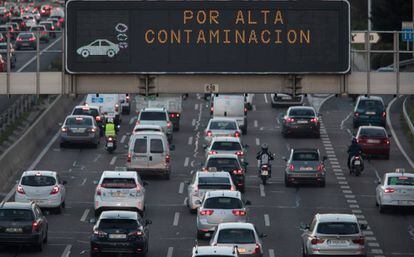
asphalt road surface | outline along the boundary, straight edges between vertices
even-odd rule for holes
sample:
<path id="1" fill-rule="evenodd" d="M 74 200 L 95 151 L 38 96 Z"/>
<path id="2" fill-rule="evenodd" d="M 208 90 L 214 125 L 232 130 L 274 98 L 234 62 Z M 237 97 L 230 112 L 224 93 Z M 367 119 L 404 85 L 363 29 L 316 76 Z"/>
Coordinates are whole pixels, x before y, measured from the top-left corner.
<path id="1" fill-rule="evenodd" d="M 410 170 L 410 166 L 391 138 L 391 160 L 372 160 L 360 177 L 349 177 L 346 165 L 347 156 L 346 151 L 352 132 L 352 121 L 349 117 L 352 110 L 352 103 L 349 99 L 332 97 L 324 102 L 319 98 L 312 98 L 312 104 L 321 105 L 322 120 L 321 139 L 295 138 L 284 139 L 280 132 L 281 128 L 280 121 L 286 109 L 271 109 L 269 95 L 255 94 L 253 110 L 248 113 L 248 134 L 242 138 L 249 146 L 247 157 L 249 163 L 246 192 L 244 198 L 251 201 L 248 219 L 257 226 L 258 230 L 269 235 L 264 239 L 265 257 L 301 257 L 300 222 L 309 223 L 315 213 L 355 213 L 362 223 L 368 223 L 369 229 L 365 232 L 370 257 L 383 256 L 414 257 L 414 216 L 412 211 L 395 211 L 380 215 L 375 206 L 375 191 L 377 176 L 400 167 Z M 123 116 L 119 138 L 121 142 L 116 152 L 112 155 L 107 153 L 102 142 L 98 149 L 79 147 L 60 149 L 58 143 L 54 141 L 34 168 L 38 169 L 58 171 L 63 179 L 68 181 L 67 190 L 66 208 L 61 215 L 48 214 L 49 228 L 49 242 L 42 253 L 33 252 L 30 248 L 18 248 L 8 247 L 1 249 L 0 256 L 37 256 L 48 257 L 89 256 L 89 237 L 92 231 L 92 225 L 87 221 L 93 217 L 93 200 L 95 184 L 103 170 L 112 170 L 125 165 L 126 155 L 122 142 L 128 142 L 127 133 L 131 131 L 136 116 Z M 199 96 L 191 95 L 187 100 L 183 101 L 184 109 L 181 120 L 181 130 L 175 133 L 173 142 L 176 148 L 172 155 L 172 169 L 171 180 L 167 181 L 156 178 L 144 177 L 149 183 L 146 190 L 146 207 L 145 218 L 151 219 L 153 223 L 150 227 L 150 244 L 149 257 L 181 257 L 190 256 L 192 247 L 196 244 L 196 216 L 191 214 L 184 204 L 186 196 L 184 182 L 191 179 L 191 173 L 199 167 L 204 158 L 202 143 L 203 131 L 209 119 L 209 109 L 206 102 Z M 286 188 L 283 182 L 283 172 L 285 164 L 281 157 L 287 156 L 289 149 L 295 147 L 317 147 L 329 158 L 327 162 L 327 183 L 325 188 L 306 186 Z M 263 141 L 268 143 L 270 148 L 278 156 L 273 163 L 273 176 L 265 187 L 261 186 L 255 166 L 255 155 Z M 401 111 L 400 98 L 391 110 L 392 121 L 397 122 Z M 197 242 L 201 245 L 209 244 L 207 240 Z M 384 98 L 388 103 L 392 98 Z M 396 133 L 402 132 L 398 126 Z"/>

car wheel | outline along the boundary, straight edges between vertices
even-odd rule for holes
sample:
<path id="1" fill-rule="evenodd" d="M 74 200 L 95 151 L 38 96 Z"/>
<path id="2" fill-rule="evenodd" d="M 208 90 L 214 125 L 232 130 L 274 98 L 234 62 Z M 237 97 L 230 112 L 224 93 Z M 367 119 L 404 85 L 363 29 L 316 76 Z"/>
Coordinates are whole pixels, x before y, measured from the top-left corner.
<path id="1" fill-rule="evenodd" d="M 111 58 L 113 58 L 115 55 L 115 51 L 111 49 L 107 51 L 107 56 Z"/>
<path id="2" fill-rule="evenodd" d="M 90 54 L 88 50 L 84 49 L 81 51 L 81 56 L 85 58 L 87 58 Z"/>
<path id="3" fill-rule="evenodd" d="M 287 178 L 288 177 L 285 177 L 284 182 L 284 183 L 286 187 L 290 187 L 291 185 Z"/>
<path id="4" fill-rule="evenodd" d="M 65 201 L 63 201 L 61 205 L 63 209 L 64 207 L 65 209 Z"/>
<path id="5" fill-rule="evenodd" d="M 90 252 L 90 257 L 99 257 L 99 253 Z"/>
<path id="6" fill-rule="evenodd" d="M 383 214 L 384 212 L 385 214 L 385 208 L 382 204 L 378 203 L 378 207 L 379 213 Z"/>
<path id="7" fill-rule="evenodd" d="M 305 253 L 305 249 L 303 246 L 302 249 L 302 257 L 307 257 L 309 256 Z"/>
<path id="8" fill-rule="evenodd" d="M 197 213 L 197 209 L 193 209 L 189 208 L 190 214 L 196 214 Z"/>
<path id="9" fill-rule="evenodd" d="M 48 241 L 48 234 L 47 231 L 44 239 L 43 238 L 43 243 L 47 243 Z"/>
<path id="10" fill-rule="evenodd" d="M 95 209 L 94 212 L 95 217 L 99 217 L 101 213 L 102 212 L 98 209 Z"/>
<path id="11" fill-rule="evenodd" d="M 36 252 L 42 252 L 43 250 L 43 240 L 39 243 L 34 245 L 34 248 Z"/>
<path id="12" fill-rule="evenodd" d="M 65 147 L 65 143 L 63 142 L 60 143 L 60 148 L 64 148 Z"/>
<path id="13" fill-rule="evenodd" d="M 240 130 L 242 130 L 242 134 L 245 135 L 247 135 L 247 129 L 248 128 L 244 127 Z"/>
<path id="14" fill-rule="evenodd" d="M 319 182 L 319 187 L 325 187 L 326 185 L 326 183 L 324 179 L 323 181 Z"/>
<path id="15" fill-rule="evenodd" d="M 60 205 L 54 209 L 55 214 L 61 214 L 62 212 L 62 205 Z"/>
<path id="16" fill-rule="evenodd" d="M 272 102 L 271 105 L 272 108 L 277 108 L 277 105 L 276 104 Z"/>

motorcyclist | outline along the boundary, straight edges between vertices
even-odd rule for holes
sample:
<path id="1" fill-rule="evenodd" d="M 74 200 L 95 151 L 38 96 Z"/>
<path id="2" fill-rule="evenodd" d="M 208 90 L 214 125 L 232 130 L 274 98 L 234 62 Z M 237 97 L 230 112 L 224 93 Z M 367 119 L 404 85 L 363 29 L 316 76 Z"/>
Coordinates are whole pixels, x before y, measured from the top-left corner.
<path id="1" fill-rule="evenodd" d="M 105 137 L 107 138 L 111 136 L 115 139 L 116 135 L 116 129 L 113 118 L 108 118 L 106 123 L 105 126 Z"/>
<path id="2" fill-rule="evenodd" d="M 349 169 L 351 169 L 351 165 L 350 163 L 352 158 L 358 154 L 359 154 L 363 152 L 361 147 L 358 143 L 356 139 L 357 138 L 353 138 L 351 144 L 348 149 L 348 159 L 347 164 Z"/>
<path id="3" fill-rule="evenodd" d="M 274 160 L 274 156 L 270 151 L 268 148 L 268 146 L 265 142 L 263 145 L 262 143 L 261 149 L 257 154 L 256 158 L 259 162 L 259 169 L 262 165 L 263 164 L 267 164 L 269 167 L 269 175 L 271 175 L 271 165 L 270 161 Z"/>

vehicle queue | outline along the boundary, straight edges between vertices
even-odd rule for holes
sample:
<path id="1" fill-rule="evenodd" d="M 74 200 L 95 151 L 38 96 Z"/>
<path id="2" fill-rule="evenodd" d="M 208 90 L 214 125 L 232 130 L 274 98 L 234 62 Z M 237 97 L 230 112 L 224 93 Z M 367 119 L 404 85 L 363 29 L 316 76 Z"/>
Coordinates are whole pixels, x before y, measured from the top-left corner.
<path id="1" fill-rule="evenodd" d="M 247 256 L 262 257 L 264 252 L 262 239 L 268 235 L 259 232 L 254 224 L 248 223 L 248 215 L 253 215 L 247 206 L 253 204 L 244 198 L 246 174 L 248 166 L 260 177 L 263 185 L 271 178 L 272 172 L 272 160 L 277 157 L 286 161 L 284 173 L 286 187 L 310 183 L 322 187 L 326 185 L 326 158 L 316 148 L 292 148 L 287 158 L 273 155 L 270 151 L 272 147 L 264 143 L 256 157 L 258 165 L 249 165 L 246 160 L 248 145 L 243 143 L 243 135 L 247 134 L 247 111 L 246 95 L 211 95 L 209 99 L 211 118 L 204 131 L 205 163 L 194 173 L 191 181 L 187 182 L 188 190 L 187 206 L 190 212 L 197 214 L 195 236 L 199 240 L 210 239 L 209 246 L 194 246 L 191 256 Z M 168 110 L 164 107 L 137 109 L 137 120 L 126 147 L 127 157 L 124 170 L 104 170 L 95 190 L 94 207 L 96 218 L 90 241 L 90 256 L 97 256 L 113 252 L 145 256 L 148 250 L 151 219 L 145 219 L 145 188 L 149 184 L 140 177 L 146 175 L 160 175 L 167 180 L 174 171 L 171 162 L 174 150 L 173 127 Z M 40 208 L 52 209 L 59 214 L 65 207 L 66 181 L 61 180 L 56 171 L 35 171 L 24 172 L 16 188 L 15 203 L 3 203 L 0 207 L 0 217 L 4 217 L 1 226 L 6 229 L 0 231 L 0 243 L 33 244 L 39 252 L 47 241 L 47 221 Z M 367 256 L 367 246 L 363 231 L 367 227 L 359 223 L 355 215 L 340 213 L 315 214 L 311 223 L 300 225 L 303 231 L 301 242 L 303 256 L 335 255 Z M 129 99 L 118 95 L 88 95 L 85 105 L 75 106 L 71 115 L 67 117 L 61 128 L 60 138 L 61 148 L 73 143 L 98 145 L 103 137 L 108 145 L 106 126 L 116 120 L 118 126 L 122 120 L 121 116 L 123 106 L 120 99 Z M 382 125 L 385 109 L 377 98 L 361 97 L 357 100 L 354 115 L 354 123 L 359 129 L 353 141 L 358 149 L 351 152 L 348 164 L 351 172 L 357 166 L 363 167 L 363 160 L 375 155 L 382 155 L 389 159 L 389 138 L 383 127 L 370 125 L 373 120 Z M 414 206 L 414 175 L 401 170 L 386 174 L 377 187 L 375 201 L 380 213 L 393 206 Z M 282 136 L 302 136 L 319 137 L 319 115 L 313 107 L 300 105 L 289 107 L 282 121 Z"/>

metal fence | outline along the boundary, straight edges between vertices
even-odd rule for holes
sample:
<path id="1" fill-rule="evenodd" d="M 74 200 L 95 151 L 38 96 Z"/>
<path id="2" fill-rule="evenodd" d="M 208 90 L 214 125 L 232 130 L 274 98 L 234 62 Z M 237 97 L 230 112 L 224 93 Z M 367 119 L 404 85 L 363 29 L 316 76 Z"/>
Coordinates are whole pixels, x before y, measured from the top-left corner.
<path id="1" fill-rule="evenodd" d="M 22 96 L 18 98 L 15 102 L 4 111 L 0 114 L 0 136 L 7 128 L 7 127 L 13 124 L 25 113 L 31 110 L 34 105 L 35 105 L 36 101 L 36 96 L 30 95 L 22 95 Z"/>

